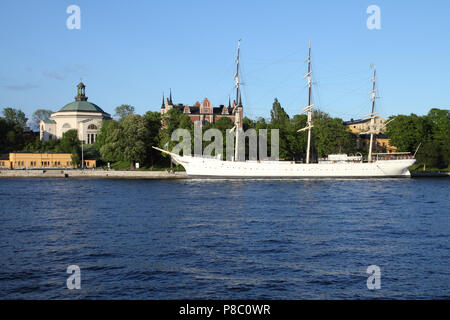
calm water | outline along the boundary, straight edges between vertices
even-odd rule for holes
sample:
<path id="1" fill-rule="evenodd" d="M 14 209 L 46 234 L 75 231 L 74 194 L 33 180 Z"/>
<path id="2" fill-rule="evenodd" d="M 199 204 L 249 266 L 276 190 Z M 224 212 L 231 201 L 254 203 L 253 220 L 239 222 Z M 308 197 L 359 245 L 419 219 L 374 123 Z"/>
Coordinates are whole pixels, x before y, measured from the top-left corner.
<path id="1" fill-rule="evenodd" d="M 280 181 L 203 181 L 197 180 L 167 181 L 69 179 L 0 179 L 0 298 L 49 299 L 184 299 L 318 299 L 331 298 L 358 299 L 383 298 L 406 299 L 450 298 L 450 198 L 449 179 Z M 366 289 L 367 267 L 374 264 L 381 268 L 381 289 L 373 291 Z M 81 290 L 66 289 L 67 266 L 73 264 L 81 268 Z"/>

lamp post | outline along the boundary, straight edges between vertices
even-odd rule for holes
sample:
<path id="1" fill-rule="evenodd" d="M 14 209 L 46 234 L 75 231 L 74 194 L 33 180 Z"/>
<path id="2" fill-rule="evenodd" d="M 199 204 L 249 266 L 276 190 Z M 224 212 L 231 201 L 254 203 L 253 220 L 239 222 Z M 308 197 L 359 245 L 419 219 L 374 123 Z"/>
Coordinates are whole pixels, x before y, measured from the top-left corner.
<path id="1" fill-rule="evenodd" d="M 84 151 L 83 147 L 84 141 L 84 136 L 81 142 L 81 149 L 82 153 L 81 157 L 82 155 L 81 162 L 81 168 L 83 171 L 84 167 Z"/>

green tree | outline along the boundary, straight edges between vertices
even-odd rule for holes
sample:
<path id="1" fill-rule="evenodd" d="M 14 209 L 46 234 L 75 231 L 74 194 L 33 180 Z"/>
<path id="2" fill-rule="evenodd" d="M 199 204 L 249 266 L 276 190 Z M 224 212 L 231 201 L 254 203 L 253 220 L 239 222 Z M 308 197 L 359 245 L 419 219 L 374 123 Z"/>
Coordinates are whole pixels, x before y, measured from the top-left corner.
<path id="1" fill-rule="evenodd" d="M 120 120 L 128 116 L 129 115 L 134 114 L 135 109 L 134 106 L 124 104 L 115 108 L 115 116 Z"/>
<path id="2" fill-rule="evenodd" d="M 247 117 L 243 117 L 242 122 L 244 132 L 245 131 L 251 128 L 255 128 L 255 122 Z M 229 119 L 232 124 L 233 124 L 232 126 L 233 128 L 234 124 L 231 120 L 232 119 L 226 118 Z M 225 118 L 220 118 L 223 119 Z"/>
<path id="3" fill-rule="evenodd" d="M 87 144 L 83 146 L 83 149 L 84 159 L 95 160 L 100 160 L 100 154 L 98 150 L 97 149 L 95 144 Z"/>
<path id="4" fill-rule="evenodd" d="M 76 167 L 80 166 L 81 162 L 81 158 L 77 148 L 75 147 L 74 147 L 71 153 L 71 158 L 72 164 L 75 168 Z"/>
<path id="5" fill-rule="evenodd" d="M 319 112 L 315 114 L 313 123 L 314 127 L 313 130 L 315 149 L 318 157 L 323 157 L 330 154 L 341 153 L 352 153 L 356 151 L 356 137 L 343 123 L 342 119 L 338 118 L 331 118 L 328 114 Z"/>
<path id="6" fill-rule="evenodd" d="M 419 163 L 425 165 L 426 168 L 436 168 L 440 169 L 447 168 L 449 164 L 448 158 L 446 159 L 443 151 L 443 147 L 438 141 L 434 140 L 430 140 L 423 142 L 420 148 L 417 153 L 416 158 Z"/>
<path id="7" fill-rule="evenodd" d="M 72 129 L 63 133 L 62 137 L 55 149 L 57 152 L 70 153 L 72 154 L 72 163 L 76 166 L 80 165 L 81 161 L 80 162 L 81 156 L 81 142 L 78 138 L 78 134 L 77 129 Z"/>
<path id="8" fill-rule="evenodd" d="M 148 111 L 144 116 L 145 122 L 146 120 L 148 130 L 147 147 L 147 160 L 149 164 L 153 167 L 154 164 L 161 160 L 162 157 L 160 152 L 152 148 L 154 146 L 156 147 L 160 145 L 160 141 L 161 137 L 160 133 L 161 127 L 161 114 L 158 112 L 154 112 Z"/>
<path id="9" fill-rule="evenodd" d="M 259 132 L 260 129 L 266 129 L 268 128 L 268 124 L 267 124 L 265 119 L 261 117 L 259 117 L 256 121 L 252 121 L 253 124 L 255 129 Z"/>
<path id="10" fill-rule="evenodd" d="M 281 125 L 285 125 L 289 120 L 289 116 L 282 107 L 280 103 L 277 98 L 275 98 L 273 104 L 271 112 L 270 110 L 271 118 L 271 124 L 275 125 L 279 124 Z"/>
<path id="11" fill-rule="evenodd" d="M 63 135 L 57 148 L 58 152 L 70 153 L 75 148 L 81 148 L 81 142 L 78 138 L 78 134 L 77 129 L 72 129 L 63 133 Z"/>
<path id="12" fill-rule="evenodd" d="M 387 133 L 390 139 L 390 143 L 398 148 L 399 151 L 414 153 L 419 145 L 422 144 L 416 156 L 419 164 L 423 164 L 430 168 L 438 168 L 440 169 L 449 167 L 450 157 L 450 119 L 449 110 L 441 110 L 433 107 L 426 116 L 418 116 L 414 114 L 408 115 L 399 115 L 391 117 L 387 127 Z"/>
<path id="13" fill-rule="evenodd" d="M 191 135 L 191 147 L 193 151 L 194 135 L 194 126 L 190 119 L 188 115 L 183 113 L 177 109 L 172 109 L 162 116 L 163 127 L 160 133 L 160 147 L 164 148 L 167 143 L 170 151 L 178 142 L 171 141 L 171 136 L 174 131 L 179 128 L 185 129 L 189 131 Z"/>
<path id="14" fill-rule="evenodd" d="M 220 131 L 222 135 L 222 146 L 223 150 L 222 155 L 222 159 L 226 159 L 226 138 L 227 130 L 231 129 L 234 127 L 234 123 L 230 118 L 226 117 L 220 117 L 215 123 L 211 125 L 209 124 L 203 127 L 203 131 L 205 131 L 210 128 L 216 129 Z M 207 143 L 203 142 L 203 149 L 205 149 L 209 143 Z M 217 155 L 214 152 L 213 156 Z M 213 141 L 210 142 L 213 143 Z"/>
<path id="15" fill-rule="evenodd" d="M 37 129 L 39 132 L 40 125 L 40 121 L 44 120 L 48 120 L 53 112 L 51 110 L 45 109 L 39 109 L 35 111 L 32 116 L 32 121 L 33 129 Z"/>
<path id="16" fill-rule="evenodd" d="M 291 159 L 293 156 L 291 151 L 289 147 L 289 137 L 292 133 L 292 129 L 289 117 L 281 105 L 277 98 L 275 98 L 270 112 L 271 116 L 271 121 L 268 129 L 279 129 L 279 155 L 281 159 Z M 268 138 L 270 139 L 270 133 Z"/>
<path id="17" fill-rule="evenodd" d="M 448 145 L 448 140 L 450 136 L 450 110 L 443 110 L 434 108 L 429 111 L 427 117 L 431 126 L 432 138 L 442 145 Z"/>
<path id="18" fill-rule="evenodd" d="M 449 167 L 450 161 L 450 114 L 449 110 L 443 110 L 434 108 L 429 111 L 426 117 L 431 128 L 431 138 L 423 143 L 423 148 L 422 146 L 417 155 L 418 161 L 425 164 L 428 167 L 441 169 Z"/>
<path id="19" fill-rule="evenodd" d="M 18 126 L 23 130 L 28 120 L 26 117 L 24 112 L 18 109 L 8 107 L 3 109 L 3 114 L 4 118 L 7 122 Z"/>
<path id="20" fill-rule="evenodd" d="M 298 132 L 298 130 L 305 128 L 307 125 L 307 117 L 304 113 L 300 115 L 295 115 L 291 122 L 291 126 L 290 134 L 288 140 L 289 149 L 293 159 L 298 160 L 307 158 L 306 157 L 307 139 L 307 132 Z"/>
<path id="21" fill-rule="evenodd" d="M 113 120 L 107 120 L 109 121 L 104 121 L 99 133 L 95 141 L 95 145 L 100 154 L 101 160 L 105 162 L 112 162 L 121 161 L 123 157 L 122 154 L 121 143 L 120 138 L 121 140 L 122 133 L 121 127 L 117 121 Z"/>
<path id="22" fill-rule="evenodd" d="M 420 117 L 412 113 L 410 116 L 404 115 L 399 115 L 388 118 L 392 121 L 387 124 L 386 132 L 390 139 L 391 144 L 397 147 L 399 152 L 409 152 L 414 153 L 420 142 L 430 139 L 431 129 L 429 121 L 426 117 Z"/>
<path id="23" fill-rule="evenodd" d="M 120 144 L 124 160 L 130 161 L 130 167 L 134 169 L 134 164 L 138 162 L 142 164 L 145 160 L 147 155 L 147 150 L 149 143 L 149 131 L 146 120 L 142 117 L 138 115 L 131 114 L 122 119 L 119 123 L 121 130 Z"/>
<path id="24" fill-rule="evenodd" d="M 216 121 L 212 127 L 217 129 L 224 133 L 225 135 L 226 130 L 229 129 L 233 128 L 234 124 L 232 120 L 228 117 L 222 117 Z M 245 118 L 244 119 L 245 121 Z"/>
<path id="25" fill-rule="evenodd" d="M 429 111 L 427 116 L 431 124 L 432 128 L 431 130 L 433 139 L 435 141 L 439 144 L 439 148 L 441 156 L 442 161 L 439 161 L 440 165 L 439 164 L 438 168 L 445 168 L 449 166 L 450 160 L 450 111 L 434 108 Z"/>
<path id="26" fill-rule="evenodd" d="M 23 129 L 22 125 L 18 122 L 23 120 L 17 120 L 14 109 L 9 108 L 5 108 L 3 113 L 8 117 L 4 118 L 0 118 L 0 153 L 5 153 L 17 151 L 21 151 L 24 145 Z M 19 112 L 19 118 L 21 117 Z"/>
<path id="27" fill-rule="evenodd" d="M 56 152 L 58 147 L 60 143 L 60 139 L 52 139 L 48 141 L 41 141 L 39 137 L 37 137 L 36 140 L 25 145 L 24 150 L 24 151 L 39 152 Z"/>

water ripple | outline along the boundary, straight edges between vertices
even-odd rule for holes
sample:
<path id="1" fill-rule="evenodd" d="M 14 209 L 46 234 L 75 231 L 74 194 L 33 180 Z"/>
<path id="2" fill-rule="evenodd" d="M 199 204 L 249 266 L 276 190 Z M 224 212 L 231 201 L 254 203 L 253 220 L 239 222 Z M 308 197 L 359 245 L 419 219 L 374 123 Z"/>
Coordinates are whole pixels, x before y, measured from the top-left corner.
<path id="1" fill-rule="evenodd" d="M 196 180 L 170 181 L 67 179 L 1 179 L 0 188 L 0 298 L 9 299 L 337 299 L 448 299 L 450 295 L 450 274 L 448 267 L 450 240 L 450 199 L 447 179 L 394 180 L 324 180 L 280 181 Z M 380 266 L 382 273 L 382 290 L 370 291 L 366 288 L 367 267 L 373 264 Z M 80 265 L 82 277 L 82 290 L 66 290 L 67 265 Z"/>

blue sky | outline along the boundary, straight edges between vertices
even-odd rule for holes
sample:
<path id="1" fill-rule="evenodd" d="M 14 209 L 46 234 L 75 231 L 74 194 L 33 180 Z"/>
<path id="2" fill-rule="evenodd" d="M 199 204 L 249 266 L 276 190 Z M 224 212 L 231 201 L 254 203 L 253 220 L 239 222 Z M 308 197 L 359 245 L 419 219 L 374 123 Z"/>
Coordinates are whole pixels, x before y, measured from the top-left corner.
<path id="1" fill-rule="evenodd" d="M 163 91 L 167 95 L 171 87 L 175 103 L 191 104 L 208 96 L 213 105 L 228 104 L 228 95 L 233 95 L 233 78 L 237 41 L 241 39 L 244 114 L 252 118 L 268 116 L 273 100 L 276 96 L 291 117 L 304 108 L 307 102 L 305 75 L 308 40 L 313 42 L 314 100 L 320 109 L 343 119 L 358 118 L 370 112 L 370 63 L 377 65 L 379 94 L 377 109 L 383 117 L 393 114 L 426 114 L 431 107 L 449 108 L 450 96 L 449 84 L 450 62 L 450 4 L 449 0 L 419 1 L 352 0 L 348 1 L 233 1 L 167 1 L 18 0 L 0 2 L 0 108 L 9 106 L 22 109 L 29 117 L 38 107 L 56 111 L 74 99 L 76 86 L 82 76 L 89 99 L 111 114 L 119 104 L 132 104 L 140 115 L 148 110 L 159 111 Z M 381 8 L 381 30 L 370 30 L 366 27 L 367 7 L 374 4 Z M 81 30 L 68 30 L 66 8 L 73 3 L 81 8 Z"/>

